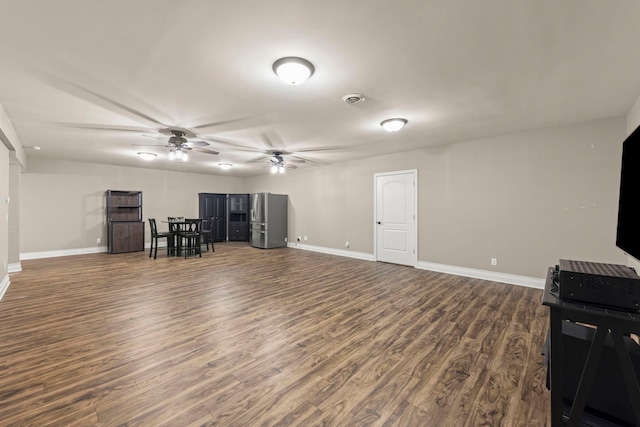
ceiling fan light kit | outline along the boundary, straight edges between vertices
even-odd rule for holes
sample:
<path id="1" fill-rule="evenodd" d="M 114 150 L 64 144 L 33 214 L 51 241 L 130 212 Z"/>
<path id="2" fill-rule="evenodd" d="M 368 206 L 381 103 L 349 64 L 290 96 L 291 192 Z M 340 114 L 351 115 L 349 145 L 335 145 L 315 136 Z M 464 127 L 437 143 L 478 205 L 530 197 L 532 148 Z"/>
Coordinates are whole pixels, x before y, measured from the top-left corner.
<path id="1" fill-rule="evenodd" d="M 180 148 L 172 148 L 169 152 L 168 156 L 169 160 L 175 160 L 179 162 L 188 162 L 188 153 Z"/>
<path id="2" fill-rule="evenodd" d="M 285 172 L 285 168 L 284 164 L 273 164 L 271 168 L 271 173 L 274 174 L 281 173 L 279 174 L 284 174 Z"/>
<path id="3" fill-rule="evenodd" d="M 155 159 L 155 158 L 157 155 L 153 153 L 145 152 L 138 152 L 137 154 L 144 160 L 149 161 Z"/>
<path id="4" fill-rule="evenodd" d="M 314 66 L 308 60 L 297 57 L 283 57 L 274 62 L 273 67 L 273 72 L 286 83 L 293 85 L 301 84 L 302 83 L 312 76 L 315 70 Z"/>
<path id="5" fill-rule="evenodd" d="M 407 120 L 403 118 L 393 118 L 382 121 L 380 124 L 386 131 L 390 132 L 394 132 L 398 131 L 404 127 L 407 124 Z"/>

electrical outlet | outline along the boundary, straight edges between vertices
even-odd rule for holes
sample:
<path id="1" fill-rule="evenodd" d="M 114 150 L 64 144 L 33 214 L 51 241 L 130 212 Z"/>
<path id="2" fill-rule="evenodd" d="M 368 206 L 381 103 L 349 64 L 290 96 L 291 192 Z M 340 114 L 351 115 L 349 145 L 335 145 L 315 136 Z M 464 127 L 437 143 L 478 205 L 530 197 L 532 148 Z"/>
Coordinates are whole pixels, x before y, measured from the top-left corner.
<path id="1" fill-rule="evenodd" d="M 304 240 L 306 241 L 307 240 L 307 236 L 304 236 Z"/>
<path id="2" fill-rule="evenodd" d="M 97 238 L 97 244 L 100 244 L 101 242 L 101 238 Z"/>
<path id="3" fill-rule="evenodd" d="M 350 246 L 350 245 L 349 241 L 346 241 L 345 246 L 347 248 L 351 247 Z"/>
<path id="4" fill-rule="evenodd" d="M 491 265 L 493 266 L 497 266 L 497 258 L 491 258 Z"/>

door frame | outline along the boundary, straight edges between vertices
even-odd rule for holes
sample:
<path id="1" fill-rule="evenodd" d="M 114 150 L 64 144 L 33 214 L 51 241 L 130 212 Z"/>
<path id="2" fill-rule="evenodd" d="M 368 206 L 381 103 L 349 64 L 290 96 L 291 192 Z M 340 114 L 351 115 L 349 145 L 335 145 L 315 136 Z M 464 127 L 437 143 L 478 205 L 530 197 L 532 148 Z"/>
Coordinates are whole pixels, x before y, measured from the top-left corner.
<path id="1" fill-rule="evenodd" d="M 374 261 L 378 262 L 378 233 L 377 220 L 378 204 L 377 191 L 378 177 L 388 176 L 409 174 L 413 175 L 414 186 L 414 210 L 413 214 L 414 218 L 412 231 L 414 243 L 414 251 L 412 259 L 412 267 L 416 268 L 418 257 L 418 169 L 411 169 L 409 170 L 394 171 L 374 174 L 374 181 L 373 185 L 374 197 L 373 215 L 374 241 Z"/>

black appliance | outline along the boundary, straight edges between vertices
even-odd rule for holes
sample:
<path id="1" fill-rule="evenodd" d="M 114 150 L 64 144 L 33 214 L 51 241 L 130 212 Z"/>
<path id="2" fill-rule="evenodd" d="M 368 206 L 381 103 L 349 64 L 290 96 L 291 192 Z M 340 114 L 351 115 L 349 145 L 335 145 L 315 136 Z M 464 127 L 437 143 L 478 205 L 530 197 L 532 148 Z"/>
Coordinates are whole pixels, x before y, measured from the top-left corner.
<path id="1" fill-rule="evenodd" d="M 623 310 L 636 311 L 640 310 L 640 278 L 633 268 L 622 265 L 560 259 L 555 274 L 559 290 L 559 297 L 563 299 L 610 307 Z"/>

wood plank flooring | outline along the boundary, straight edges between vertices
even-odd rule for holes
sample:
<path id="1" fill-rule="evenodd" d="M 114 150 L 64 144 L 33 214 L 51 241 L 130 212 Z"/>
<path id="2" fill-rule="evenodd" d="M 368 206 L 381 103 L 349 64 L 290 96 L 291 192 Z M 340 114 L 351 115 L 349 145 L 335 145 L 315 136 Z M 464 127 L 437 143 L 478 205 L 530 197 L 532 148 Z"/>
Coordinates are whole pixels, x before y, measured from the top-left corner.
<path id="1" fill-rule="evenodd" d="M 398 426 L 549 426 L 549 394 L 545 387 L 546 372 L 541 352 L 548 323 L 548 310 L 540 304 L 541 290 L 466 278 L 389 264 L 364 261 L 294 249 L 256 249 L 245 243 L 221 243 L 200 258 L 148 257 L 148 252 L 115 255 L 97 254 L 22 261 L 23 272 L 10 274 L 11 284 L 0 304 L 0 426 L 312 426 Z"/>

